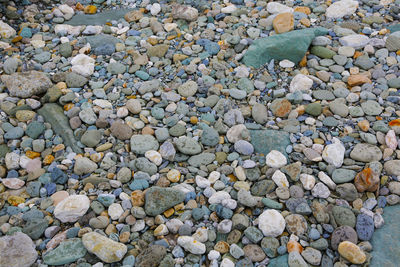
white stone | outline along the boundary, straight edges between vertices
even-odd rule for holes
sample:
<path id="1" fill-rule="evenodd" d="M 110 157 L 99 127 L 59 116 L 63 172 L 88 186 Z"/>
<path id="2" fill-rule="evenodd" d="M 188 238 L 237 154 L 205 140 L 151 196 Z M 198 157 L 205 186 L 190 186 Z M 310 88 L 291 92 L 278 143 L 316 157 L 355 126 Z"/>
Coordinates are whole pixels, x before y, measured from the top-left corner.
<path id="1" fill-rule="evenodd" d="M 84 76 L 89 76 L 93 74 L 94 70 L 94 66 L 95 60 L 92 58 L 86 55 L 82 54 L 77 54 L 71 61 L 72 67 L 72 71 Z"/>
<path id="2" fill-rule="evenodd" d="M 314 187 L 315 183 L 315 177 L 311 175 L 302 173 L 300 176 L 300 180 L 303 185 L 303 188 L 307 190 L 310 190 Z"/>
<path id="3" fill-rule="evenodd" d="M 108 209 L 108 213 L 110 216 L 112 220 L 117 220 L 124 212 L 124 211 L 121 205 L 117 203 L 114 203 L 110 205 Z"/>
<path id="4" fill-rule="evenodd" d="M 398 143 L 395 132 L 394 130 L 389 130 L 386 135 L 385 138 L 385 142 L 388 147 L 394 150 L 396 150 Z"/>
<path id="5" fill-rule="evenodd" d="M 161 165 L 162 161 L 162 157 L 160 153 L 154 150 L 150 150 L 146 152 L 145 153 L 145 157 L 158 166 Z"/>
<path id="6" fill-rule="evenodd" d="M 82 242 L 85 247 L 89 252 L 94 254 L 100 259 L 105 262 L 110 263 L 119 261 L 124 257 L 127 252 L 127 246 L 124 244 L 115 241 L 111 239 L 96 232 L 90 232 L 82 235 Z"/>
<path id="7" fill-rule="evenodd" d="M 334 190 L 336 189 L 336 185 L 333 181 L 328 175 L 321 171 L 318 174 L 318 178 L 331 189 Z"/>
<path id="8" fill-rule="evenodd" d="M 81 158 L 76 159 L 74 167 L 74 173 L 78 175 L 87 174 L 94 172 L 97 168 L 97 164 L 89 159 L 84 157 L 79 157 Z"/>
<path id="9" fill-rule="evenodd" d="M 275 168 L 280 168 L 286 165 L 287 163 L 287 158 L 280 152 L 276 150 L 272 150 L 267 154 L 266 159 L 266 164 L 268 167 Z"/>
<path id="10" fill-rule="evenodd" d="M 207 241 L 208 239 L 208 232 L 207 228 L 203 227 L 202 228 L 198 228 L 194 234 L 191 236 L 196 240 L 203 243 Z"/>
<path id="11" fill-rule="evenodd" d="M 241 166 L 239 166 L 234 169 L 234 173 L 236 176 L 238 180 L 242 181 L 246 180 L 246 176 L 244 168 Z"/>
<path id="12" fill-rule="evenodd" d="M 73 35 L 75 36 L 79 35 L 81 31 L 83 28 L 83 26 L 73 26 L 66 24 L 56 24 L 54 28 L 55 33 L 57 34 L 65 32 L 69 34 L 69 35 Z"/>
<path id="13" fill-rule="evenodd" d="M 211 250 L 208 254 L 208 259 L 211 260 L 215 260 L 219 258 L 220 256 L 220 252 L 219 252 L 215 250 Z"/>
<path id="14" fill-rule="evenodd" d="M 31 40 L 30 43 L 34 48 L 43 48 L 45 45 L 45 41 L 41 40 Z"/>
<path id="15" fill-rule="evenodd" d="M 5 161 L 6 167 L 8 170 L 17 169 L 19 168 L 20 155 L 14 152 L 9 152 L 11 153 L 7 153 L 5 157 Z"/>
<path id="16" fill-rule="evenodd" d="M 249 75 L 249 71 L 247 67 L 245 66 L 239 66 L 234 69 L 236 73 L 235 76 L 241 78 L 247 78 Z"/>
<path id="17" fill-rule="evenodd" d="M 218 180 L 219 180 L 220 176 L 221 176 L 220 172 L 216 171 L 212 171 L 209 176 L 208 179 L 212 185 L 214 183 Z"/>
<path id="18" fill-rule="evenodd" d="M 110 103 L 108 100 L 102 99 L 95 99 L 93 102 L 93 104 L 102 108 L 107 109 L 112 109 L 113 105 L 112 107 L 111 101 Z"/>
<path id="19" fill-rule="evenodd" d="M 220 266 L 221 267 L 233 267 L 236 265 L 228 258 L 224 258 L 221 263 Z"/>
<path id="20" fill-rule="evenodd" d="M 343 46 L 353 47 L 355 49 L 360 49 L 364 47 L 368 44 L 370 40 L 368 36 L 359 34 L 352 34 L 354 35 L 350 35 L 342 37 L 339 40 L 340 44 Z"/>
<path id="21" fill-rule="evenodd" d="M 279 62 L 279 66 L 283 68 L 291 68 L 295 66 L 295 63 L 289 60 L 285 59 L 286 60 L 283 60 Z"/>
<path id="22" fill-rule="evenodd" d="M 64 223 L 69 222 L 75 222 L 86 213 L 90 206 L 90 201 L 88 197 L 84 195 L 71 195 L 61 201 L 57 205 L 54 210 L 54 216 L 62 222 Z"/>
<path id="23" fill-rule="evenodd" d="M 176 234 L 181 226 L 183 225 L 183 222 L 181 220 L 177 219 L 172 219 L 168 221 L 167 220 L 166 225 L 169 231 L 170 232 L 174 234 Z"/>
<path id="24" fill-rule="evenodd" d="M 233 199 L 223 199 L 221 203 L 223 206 L 228 208 L 232 210 L 236 209 L 237 205 L 237 201 Z"/>
<path id="25" fill-rule="evenodd" d="M 300 91 L 305 92 L 309 90 L 312 86 L 313 84 L 313 80 L 307 77 L 306 75 L 302 74 L 297 74 L 292 80 L 290 84 L 290 92 Z"/>
<path id="26" fill-rule="evenodd" d="M 258 226 L 260 230 L 261 230 L 264 236 L 271 237 L 276 237 L 282 234 L 284 230 L 286 225 L 285 220 L 281 214 L 276 210 L 272 209 L 267 209 L 259 216 L 258 221 L 259 219 Z"/>
<path id="27" fill-rule="evenodd" d="M 201 188 L 205 188 L 211 185 L 211 184 L 208 179 L 205 178 L 198 175 L 195 177 L 195 181 L 198 187 Z"/>
<path id="28" fill-rule="evenodd" d="M 311 191 L 311 192 L 314 197 L 323 198 L 325 199 L 329 197 L 330 193 L 330 192 L 329 188 L 325 185 L 323 183 L 319 182 L 320 183 L 317 183 Z"/>
<path id="29" fill-rule="evenodd" d="M 326 10 L 326 16 L 329 18 L 341 18 L 345 16 L 353 14 L 357 9 L 359 4 L 358 5 L 358 1 L 348 0 L 342 0 L 336 2 L 329 6 Z"/>
<path id="30" fill-rule="evenodd" d="M 59 5 L 58 8 L 62 13 L 67 14 L 74 14 L 74 12 L 73 8 L 72 8 L 69 6 L 65 4 L 61 5 Z"/>
<path id="31" fill-rule="evenodd" d="M 341 55 L 348 57 L 352 57 L 354 55 L 355 51 L 356 50 L 352 47 L 348 46 L 340 46 L 338 50 L 338 54 Z"/>
<path id="32" fill-rule="evenodd" d="M 286 13 L 287 12 L 292 13 L 294 11 L 293 8 L 291 8 L 285 5 L 281 4 L 277 2 L 269 2 L 267 5 L 267 11 L 272 14 Z"/>
<path id="33" fill-rule="evenodd" d="M 223 8 L 221 8 L 221 13 L 225 13 L 230 14 L 236 11 L 237 9 L 237 7 L 235 5 L 231 4 Z"/>
<path id="34" fill-rule="evenodd" d="M 234 143 L 238 141 L 243 139 L 242 137 L 242 133 L 247 131 L 247 129 L 245 125 L 243 124 L 239 124 L 233 126 L 228 130 L 226 135 L 229 142 Z"/>
<path id="35" fill-rule="evenodd" d="M 192 237 L 188 236 L 181 236 L 177 238 L 177 243 L 187 251 L 188 251 L 193 254 L 197 255 L 201 255 L 205 253 L 206 251 L 206 246 L 202 243 L 196 240 Z"/>
<path id="36" fill-rule="evenodd" d="M 272 177 L 272 179 L 278 187 L 288 188 L 289 184 L 285 174 L 279 170 L 276 170 Z"/>
<path id="37" fill-rule="evenodd" d="M 340 167 L 343 163 L 345 148 L 343 144 L 341 143 L 339 139 L 335 138 L 332 139 L 333 143 L 326 146 L 322 153 L 322 157 L 327 163 L 331 164 L 336 167 Z"/>
<path id="38" fill-rule="evenodd" d="M 225 191 L 219 191 L 215 193 L 208 199 L 208 202 L 211 204 L 219 204 L 221 203 L 223 199 L 229 199 L 231 198 L 229 193 Z"/>
<path id="39" fill-rule="evenodd" d="M 159 3 L 155 3 L 151 6 L 150 11 L 153 16 L 154 16 L 158 14 L 161 10 L 161 7 Z"/>
<path id="40" fill-rule="evenodd" d="M 4 39 L 7 39 L 12 37 L 16 35 L 16 30 L 11 27 L 11 26 L 1 20 L 0 21 L 0 37 Z"/>
<path id="41" fill-rule="evenodd" d="M 222 233 L 225 234 L 229 233 L 232 229 L 232 221 L 228 219 L 225 219 L 223 220 L 219 223 L 217 227 L 218 233 Z"/>

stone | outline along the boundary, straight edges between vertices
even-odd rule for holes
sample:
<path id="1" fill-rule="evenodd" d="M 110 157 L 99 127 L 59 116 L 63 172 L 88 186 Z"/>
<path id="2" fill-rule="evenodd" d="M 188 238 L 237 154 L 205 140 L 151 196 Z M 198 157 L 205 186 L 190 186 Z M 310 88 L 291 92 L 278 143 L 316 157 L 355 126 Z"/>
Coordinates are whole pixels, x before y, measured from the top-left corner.
<path id="1" fill-rule="evenodd" d="M 332 180 L 336 183 L 344 183 L 352 181 L 355 177 L 356 176 L 356 172 L 352 170 L 340 168 L 341 169 L 335 169 L 332 174 Z"/>
<path id="2" fill-rule="evenodd" d="M 358 143 L 360 144 L 356 144 L 350 154 L 350 157 L 355 160 L 363 162 L 367 162 L 380 161 L 382 158 L 382 153 L 380 149 L 378 147 L 371 144 L 363 143 Z"/>
<path id="3" fill-rule="evenodd" d="M 265 259 L 266 256 L 264 252 L 261 247 L 255 244 L 250 244 L 245 246 L 244 245 L 243 249 L 245 256 L 252 262 L 259 262 Z"/>
<path id="4" fill-rule="evenodd" d="M 108 22 L 112 20 L 118 20 L 124 17 L 124 15 L 130 11 L 129 9 L 121 8 L 117 8 L 119 9 L 104 10 L 95 14 L 76 14 L 76 15 L 72 17 L 72 19 L 65 21 L 65 24 L 76 26 L 79 25 L 103 25 Z"/>
<path id="5" fill-rule="evenodd" d="M 303 216 L 299 214 L 292 214 L 285 217 L 286 227 L 286 228 L 290 234 L 294 234 L 298 236 L 300 235 L 304 235 L 306 233 L 308 226 L 307 222 Z"/>
<path id="6" fill-rule="evenodd" d="M 133 133 L 133 131 L 127 124 L 120 122 L 117 121 L 112 124 L 110 128 L 112 134 L 117 138 L 121 140 L 127 140 L 131 138 Z"/>
<path id="7" fill-rule="evenodd" d="M 326 146 L 323 151 L 322 154 L 322 158 L 329 164 L 331 164 L 336 167 L 341 167 L 344 158 L 345 148 L 338 138 L 333 138 L 333 143 Z"/>
<path id="8" fill-rule="evenodd" d="M 97 168 L 97 164 L 89 159 L 87 158 L 81 157 L 77 159 L 76 159 L 74 167 L 74 173 L 79 175 L 90 174 L 94 172 Z"/>
<path id="9" fill-rule="evenodd" d="M 188 236 L 179 236 L 177 240 L 178 245 L 182 246 L 186 251 L 188 251 L 193 254 L 197 255 L 201 255 L 205 253 L 206 251 L 206 246 L 202 243 L 196 240 L 192 237 Z"/>
<path id="10" fill-rule="evenodd" d="M 268 120 L 267 115 L 268 117 L 268 111 L 266 106 L 259 103 L 256 103 L 252 108 L 252 116 L 255 122 L 262 124 L 266 123 Z"/>
<path id="11" fill-rule="evenodd" d="M 333 217 L 334 217 L 336 222 L 339 226 L 343 226 L 345 225 L 349 226 L 353 228 L 356 224 L 356 218 L 353 212 L 348 208 L 340 206 L 334 206 L 332 210 Z"/>
<path id="12" fill-rule="evenodd" d="M 0 265 L 5 267 L 8 266 L 29 267 L 34 264 L 38 256 L 38 254 L 35 249 L 36 246 L 30 237 L 24 233 L 20 232 L 17 232 L 12 235 L 5 235 L 0 238 L 0 254 L 1 256 L 0 261 Z"/>
<path id="13" fill-rule="evenodd" d="M 136 258 L 136 265 L 134 266 L 143 267 L 156 267 L 161 266 L 160 264 L 161 262 L 164 258 L 167 253 L 166 249 L 164 246 L 156 245 L 152 245 L 142 251 Z"/>
<path id="14" fill-rule="evenodd" d="M 145 154 L 147 151 L 152 150 L 158 150 L 159 146 L 159 144 L 155 138 L 153 136 L 149 135 L 133 135 L 130 140 L 130 143 L 132 152 L 139 154 Z"/>
<path id="15" fill-rule="evenodd" d="M 177 4 L 172 7 L 172 15 L 174 19 L 183 19 L 189 21 L 193 21 L 197 20 L 198 16 L 198 10 L 195 8 L 190 6 Z"/>
<path id="16" fill-rule="evenodd" d="M 275 168 L 280 168 L 286 165 L 287 164 L 287 160 L 285 156 L 280 152 L 276 150 L 272 150 L 267 154 L 266 159 L 266 164 L 268 167 Z"/>
<path id="17" fill-rule="evenodd" d="M 329 6 L 326 10 L 326 13 L 325 13 L 328 18 L 335 18 L 333 19 L 343 18 L 344 16 L 348 16 L 355 12 L 357 10 L 358 6 L 359 5 L 357 1 L 349 0 L 342 0 L 335 2 Z"/>
<path id="18" fill-rule="evenodd" d="M 196 141 L 192 138 L 184 136 L 182 136 L 175 142 L 176 148 L 182 153 L 188 155 L 195 155 L 200 153 L 201 152 L 201 148 L 197 141 Z"/>
<path id="19" fill-rule="evenodd" d="M 348 35 L 340 38 L 339 41 L 342 46 L 351 47 L 352 47 L 355 49 L 360 49 L 364 47 L 368 44 L 370 40 L 368 36 L 363 35 L 359 34 L 354 34 L 356 35 Z"/>
<path id="20" fill-rule="evenodd" d="M 0 21 L 0 35 L 2 39 L 7 39 L 12 37 L 16 35 L 16 32 L 14 28 L 13 28 L 9 25 L 1 20 Z"/>
<path id="21" fill-rule="evenodd" d="M 356 244 L 358 239 L 356 231 L 351 227 L 346 225 L 345 226 L 341 226 L 335 229 L 333 233 L 332 234 L 331 241 L 331 245 L 334 250 L 337 250 L 339 245 L 342 241 L 348 241 L 353 243 Z"/>
<path id="22" fill-rule="evenodd" d="M 304 267 L 308 266 L 308 265 L 301 255 L 298 251 L 292 251 L 294 252 L 290 252 L 288 258 L 288 264 L 289 266 Z"/>
<path id="23" fill-rule="evenodd" d="M 38 217 L 34 217 L 36 218 L 31 218 L 25 225 L 22 230 L 22 232 L 26 234 L 31 238 L 34 240 L 39 239 L 43 234 L 45 230 L 48 226 L 48 222 L 46 219 Z"/>
<path id="24" fill-rule="evenodd" d="M 96 232 L 91 232 L 83 235 L 82 240 L 83 244 L 87 250 L 91 253 L 95 254 L 99 259 L 107 263 L 111 263 L 120 261 L 125 255 L 127 251 L 127 246 L 121 243 L 113 241 L 113 240 L 102 235 Z"/>
<path id="25" fill-rule="evenodd" d="M 292 93 L 296 91 L 306 92 L 311 88 L 313 84 L 313 80 L 307 77 L 306 75 L 302 74 L 297 74 L 292 80 L 290 84 L 290 92 L 292 92 Z"/>
<path id="26" fill-rule="evenodd" d="M 248 49 L 243 58 L 243 63 L 248 66 L 258 68 L 271 60 L 271 59 L 280 60 L 288 59 L 296 64 L 301 61 L 308 49 L 312 41 L 315 37 L 327 34 L 327 30 L 323 28 L 315 28 L 311 29 L 305 29 L 292 31 L 263 38 L 257 39 Z"/>
<path id="27" fill-rule="evenodd" d="M 90 206 L 90 201 L 88 197 L 84 195 L 71 195 L 64 199 L 60 202 L 57 205 L 54 210 L 54 216 L 62 222 L 75 222 L 86 213 Z"/>
<path id="28" fill-rule="evenodd" d="M 274 18 L 273 23 L 273 27 L 276 33 L 278 33 L 278 34 L 290 31 L 294 29 L 294 18 L 292 13 L 286 12 L 284 13 L 280 13 Z"/>
<path id="29" fill-rule="evenodd" d="M 82 54 L 78 54 L 71 60 L 71 64 L 72 66 L 71 70 L 80 75 L 87 77 L 93 74 L 94 70 L 94 66 L 95 60 L 92 58 L 86 55 Z"/>
<path id="30" fill-rule="evenodd" d="M 356 231 L 359 239 L 362 240 L 367 241 L 371 239 L 374 232 L 374 222 L 373 218 L 368 215 L 364 214 L 360 214 L 357 216 L 356 227 Z"/>
<path id="31" fill-rule="evenodd" d="M 45 121 L 46 121 L 52 125 L 52 129 L 54 130 L 56 134 L 60 135 L 63 139 L 64 143 L 68 146 L 72 148 L 75 153 L 82 153 L 81 148 L 77 144 L 75 137 L 69 125 L 68 118 L 64 114 L 62 107 L 54 103 L 46 103 L 42 108 L 38 110 L 38 114 L 44 117 Z"/>
<path id="32" fill-rule="evenodd" d="M 9 91 L 11 96 L 21 97 L 22 98 L 28 98 L 34 95 L 43 94 L 53 85 L 51 81 L 46 74 L 42 72 L 34 71 L 30 71 L 26 72 L 17 72 L 10 75 L 1 75 L 1 81 L 5 84 Z"/>
<path id="33" fill-rule="evenodd" d="M 44 263 L 50 265 L 60 265 L 69 264 L 85 256 L 87 251 L 82 242 L 81 238 L 71 238 L 61 242 L 56 248 L 48 251 L 42 256 Z"/>
<path id="34" fill-rule="evenodd" d="M 388 175 L 400 176 L 400 160 L 389 160 L 384 163 L 384 169 Z"/>
<path id="35" fill-rule="evenodd" d="M 259 217 L 258 228 L 262 231 L 263 235 L 269 237 L 276 237 L 282 234 L 284 230 L 286 225 L 285 220 L 281 214 L 277 211 L 273 209 L 266 209 Z"/>
<path id="36" fill-rule="evenodd" d="M 193 81 L 188 81 L 178 87 L 178 92 L 181 96 L 185 97 L 189 97 L 195 95 L 197 91 L 198 87 L 197 83 Z"/>
<path id="37" fill-rule="evenodd" d="M 10 57 L 4 63 L 3 68 L 5 73 L 10 75 L 16 72 L 18 67 L 18 60 Z"/>
<path id="38" fill-rule="evenodd" d="M 398 32 L 396 32 L 389 35 L 386 40 L 386 48 L 390 51 L 396 51 L 400 49 L 400 33 Z"/>
<path id="39" fill-rule="evenodd" d="M 360 74 L 356 74 L 354 75 L 350 75 L 348 78 L 347 83 L 351 86 L 353 87 L 354 86 L 362 85 L 366 83 L 372 83 L 370 79 L 365 75 Z"/>
<path id="40" fill-rule="evenodd" d="M 371 192 L 375 192 L 379 187 L 379 181 L 380 183 L 379 175 L 373 172 L 374 171 L 370 168 L 365 168 L 365 169 L 358 173 L 355 178 L 354 180 L 355 188 L 356 186 L 358 192 L 364 192 L 366 191 Z"/>
<path id="41" fill-rule="evenodd" d="M 151 215 L 149 216 L 154 216 L 158 215 L 162 213 L 166 210 L 180 203 L 185 199 L 185 195 L 183 192 L 176 189 L 168 188 L 163 188 L 154 186 L 146 191 L 145 200 L 145 208 L 146 214 Z"/>
<path id="42" fill-rule="evenodd" d="M 258 153 L 266 155 L 273 150 L 277 150 L 286 156 L 286 147 L 290 144 L 289 133 L 284 131 L 272 130 L 250 130 L 251 141 L 250 141 L 254 148 L 256 153 Z"/>
<path id="43" fill-rule="evenodd" d="M 339 254 L 344 258 L 354 264 L 363 264 L 366 260 L 366 256 L 364 252 L 360 249 L 360 247 L 353 243 L 348 241 L 344 241 L 339 244 L 338 249 Z"/>

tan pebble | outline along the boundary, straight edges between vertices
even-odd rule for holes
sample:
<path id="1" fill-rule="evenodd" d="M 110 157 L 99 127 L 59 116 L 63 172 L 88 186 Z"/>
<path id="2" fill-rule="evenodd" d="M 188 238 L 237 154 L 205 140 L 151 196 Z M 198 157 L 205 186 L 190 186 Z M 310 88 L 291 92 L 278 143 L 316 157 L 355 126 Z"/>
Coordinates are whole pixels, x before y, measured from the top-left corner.
<path id="1" fill-rule="evenodd" d="M 276 16 L 273 21 L 273 27 L 276 33 L 282 33 L 287 32 L 293 30 L 294 26 L 294 18 L 292 13 L 286 12 L 285 13 L 281 13 Z"/>
<path id="2" fill-rule="evenodd" d="M 16 113 L 16 117 L 19 121 L 24 122 L 26 122 L 32 119 L 33 119 L 36 114 L 34 111 L 26 110 L 18 110 Z"/>
<path id="3" fill-rule="evenodd" d="M 366 260 L 366 256 L 364 252 L 355 244 L 351 242 L 347 241 L 344 241 L 339 244 L 338 249 L 339 254 L 344 258 L 354 264 L 363 264 Z"/>
<path id="4" fill-rule="evenodd" d="M 128 243 L 130 239 L 130 233 L 128 232 L 123 232 L 122 234 L 121 232 L 119 239 L 121 243 Z"/>
<path id="5" fill-rule="evenodd" d="M 169 180 L 174 183 L 178 182 L 180 179 L 181 174 L 180 173 L 178 170 L 174 169 L 173 169 L 169 171 L 167 175 L 168 180 Z"/>
<path id="6" fill-rule="evenodd" d="M 62 191 L 64 190 L 56 192 L 52 196 L 51 194 L 51 198 L 53 201 L 53 205 L 55 206 L 60 202 L 69 196 L 69 193 L 66 191 Z"/>

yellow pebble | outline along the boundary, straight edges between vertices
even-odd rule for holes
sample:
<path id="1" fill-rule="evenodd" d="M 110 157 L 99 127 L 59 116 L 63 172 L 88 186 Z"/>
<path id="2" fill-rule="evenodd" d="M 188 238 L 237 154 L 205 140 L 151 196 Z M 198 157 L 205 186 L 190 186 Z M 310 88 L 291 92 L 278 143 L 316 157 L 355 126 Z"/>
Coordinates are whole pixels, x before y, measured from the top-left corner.
<path id="1" fill-rule="evenodd" d="M 198 118 L 194 116 L 190 117 L 190 123 L 193 124 L 197 124 L 198 122 Z"/>
<path id="2" fill-rule="evenodd" d="M 25 202 L 25 199 L 21 197 L 17 196 L 9 196 L 7 200 L 10 205 L 14 206 L 18 206 L 20 204 Z"/>
<path id="3" fill-rule="evenodd" d="M 170 170 L 167 174 L 167 176 L 168 180 L 169 180 L 174 183 L 178 182 L 180 179 L 181 174 L 178 170 L 174 169 Z"/>
<path id="4" fill-rule="evenodd" d="M 64 110 L 67 111 L 73 108 L 74 106 L 74 104 L 73 103 L 69 103 L 65 105 L 64 106 Z"/>
<path id="5" fill-rule="evenodd" d="M 54 160 L 54 156 L 50 155 L 47 155 L 43 160 L 43 164 L 48 165 L 50 165 Z"/>
<path id="6" fill-rule="evenodd" d="M 28 150 L 30 151 L 26 151 L 26 153 L 25 153 L 28 158 L 33 159 L 39 157 L 40 157 L 41 154 L 38 152 L 32 151 Z"/>
<path id="7" fill-rule="evenodd" d="M 171 208 L 167 210 L 163 213 L 166 218 L 168 218 L 174 214 L 175 210 L 172 208 Z"/>
<path id="8" fill-rule="evenodd" d="M 97 11 L 97 7 L 93 5 L 89 5 L 84 8 L 84 13 L 87 14 L 95 14 Z"/>

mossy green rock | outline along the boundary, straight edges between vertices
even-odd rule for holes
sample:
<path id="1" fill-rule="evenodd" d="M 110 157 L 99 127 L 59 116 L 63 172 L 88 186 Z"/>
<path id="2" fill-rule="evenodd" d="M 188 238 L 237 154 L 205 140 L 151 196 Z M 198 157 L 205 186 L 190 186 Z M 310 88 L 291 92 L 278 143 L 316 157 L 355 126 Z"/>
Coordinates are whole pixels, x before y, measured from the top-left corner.
<path id="1" fill-rule="evenodd" d="M 82 242 L 80 238 L 73 238 L 62 242 L 60 244 L 57 248 L 49 251 L 45 254 L 43 256 L 44 263 L 48 265 L 61 265 L 68 264 L 74 262 L 80 258 L 83 258 L 87 252 L 87 251 Z"/>
<path id="2" fill-rule="evenodd" d="M 311 115 L 314 116 L 319 116 L 322 112 L 322 107 L 320 103 L 312 103 L 308 105 L 307 104 L 305 111 L 306 113 Z"/>
<path id="3" fill-rule="evenodd" d="M 182 202 L 185 198 L 185 194 L 181 191 L 175 189 L 169 188 L 165 188 L 154 186 L 146 191 L 145 200 L 145 211 L 147 215 L 152 216 L 156 216 L 162 213 L 166 210 Z"/>
<path id="4" fill-rule="evenodd" d="M 251 143 L 255 149 L 255 153 L 261 153 L 266 155 L 272 150 L 277 150 L 286 156 L 286 147 L 291 143 L 289 137 L 289 133 L 284 131 L 272 130 L 250 130 Z"/>
<path id="5" fill-rule="evenodd" d="M 319 46 L 313 46 L 311 49 L 311 53 L 321 58 L 328 59 L 332 59 L 336 54 L 335 52 L 325 47 Z"/>
<path id="6" fill-rule="evenodd" d="M 248 66 L 258 68 L 272 59 L 279 60 L 287 59 L 297 64 L 305 55 L 313 39 L 318 36 L 326 35 L 329 31 L 322 27 L 315 27 L 317 28 L 297 30 L 262 38 L 255 40 L 253 44 L 249 47 L 243 58 L 243 63 Z"/>

